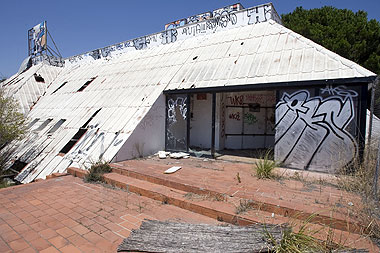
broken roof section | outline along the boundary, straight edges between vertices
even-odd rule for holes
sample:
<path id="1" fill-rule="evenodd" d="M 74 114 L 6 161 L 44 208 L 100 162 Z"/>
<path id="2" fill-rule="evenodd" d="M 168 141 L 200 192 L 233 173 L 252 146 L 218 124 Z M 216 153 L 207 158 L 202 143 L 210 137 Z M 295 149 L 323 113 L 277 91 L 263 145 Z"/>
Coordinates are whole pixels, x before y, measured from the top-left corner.
<path id="1" fill-rule="evenodd" d="M 139 144 L 133 134 L 140 124 L 145 130 L 146 136 L 154 135 L 164 139 L 164 130 L 152 128 L 152 121 L 161 126 L 165 124 L 164 114 L 165 103 L 162 95 L 164 91 L 187 91 L 199 88 L 211 88 L 234 87 L 238 85 L 265 84 L 268 88 L 275 82 L 283 82 L 374 77 L 375 74 L 335 54 L 305 38 L 287 29 L 275 20 L 279 17 L 270 3 L 251 8 L 229 13 L 223 16 L 179 27 L 68 58 L 63 68 L 54 67 L 43 64 L 36 65 L 19 75 L 12 77 L 6 84 L 9 91 L 21 102 L 24 112 L 30 111 L 28 116 L 33 124 L 29 135 L 22 141 L 14 144 L 17 149 L 15 160 L 26 165 L 16 179 L 21 182 L 27 183 L 55 172 L 63 172 L 70 166 L 83 167 L 100 159 L 116 161 L 126 157 L 125 145 L 133 146 Z M 161 140 L 151 151 L 155 152 L 165 147 Z"/>

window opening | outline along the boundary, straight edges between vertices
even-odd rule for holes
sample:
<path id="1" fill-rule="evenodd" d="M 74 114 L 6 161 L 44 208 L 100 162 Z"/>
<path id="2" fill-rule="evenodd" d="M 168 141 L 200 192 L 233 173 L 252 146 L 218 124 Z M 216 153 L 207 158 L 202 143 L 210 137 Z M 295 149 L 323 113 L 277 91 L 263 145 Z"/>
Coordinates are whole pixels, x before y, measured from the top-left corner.
<path id="1" fill-rule="evenodd" d="M 55 132 L 66 120 L 67 119 L 61 119 L 49 130 L 48 134 L 51 134 Z"/>
<path id="2" fill-rule="evenodd" d="M 63 155 L 69 152 L 71 149 L 79 140 L 87 131 L 88 129 L 87 127 L 91 120 L 98 114 L 101 109 L 102 108 L 100 108 L 92 115 L 78 131 L 66 145 L 60 150 L 59 154 Z"/>
<path id="3" fill-rule="evenodd" d="M 35 131 L 40 131 L 44 129 L 53 119 L 48 119 L 44 121 Z"/>
<path id="4" fill-rule="evenodd" d="M 96 79 L 96 77 L 93 78 L 85 83 L 82 87 L 79 88 L 77 92 L 80 92 L 84 90 L 92 81 Z"/>
<path id="5" fill-rule="evenodd" d="M 59 89 L 61 89 L 66 83 L 67 85 L 67 81 L 65 82 L 58 87 L 52 94 L 56 93 Z"/>
<path id="6" fill-rule="evenodd" d="M 40 82 L 44 83 L 46 81 L 44 79 L 40 74 L 34 73 L 34 77 L 36 82 Z"/>
<path id="7" fill-rule="evenodd" d="M 23 162 L 19 160 L 15 160 L 11 167 L 9 169 L 13 171 L 18 173 L 19 172 L 28 165 L 26 164 L 28 163 Z"/>
<path id="8" fill-rule="evenodd" d="M 34 125 L 41 119 L 39 118 L 34 119 L 32 122 L 30 122 L 27 127 L 29 129 Z"/>

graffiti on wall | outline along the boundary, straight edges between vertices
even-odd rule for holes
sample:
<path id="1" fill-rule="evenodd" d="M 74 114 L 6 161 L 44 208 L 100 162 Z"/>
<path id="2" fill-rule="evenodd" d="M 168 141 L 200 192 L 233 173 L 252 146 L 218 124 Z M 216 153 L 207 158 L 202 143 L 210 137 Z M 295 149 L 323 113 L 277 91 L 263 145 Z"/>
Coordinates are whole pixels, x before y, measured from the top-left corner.
<path id="1" fill-rule="evenodd" d="M 276 106 L 276 122 L 275 153 L 276 159 L 289 165 L 303 169 L 308 169 L 329 171 L 341 167 L 349 165 L 356 156 L 358 150 L 358 146 L 354 137 L 347 131 L 347 127 L 355 118 L 354 98 L 359 95 L 356 91 L 350 90 L 343 86 L 333 88 L 328 86 L 328 87 L 320 89 L 320 94 L 324 96 L 311 96 L 308 90 L 302 90 L 289 94 L 284 92 L 282 97 Z"/>
<path id="2" fill-rule="evenodd" d="M 272 19 L 279 23 L 281 22 L 278 15 L 271 4 L 267 4 L 245 9 L 244 9 L 239 5 L 233 5 L 213 11 L 213 13 L 207 12 L 187 18 L 178 20 L 170 23 L 165 26 L 165 31 L 146 36 L 141 37 L 119 43 L 79 55 L 73 56 L 65 59 L 65 63 L 74 64 L 85 61 L 90 61 L 112 57 L 130 50 L 141 50 L 160 45 L 171 43 L 191 37 L 201 35 L 214 33 L 220 30 L 229 29 L 246 25 L 249 25 L 264 22 Z"/>
<path id="3" fill-rule="evenodd" d="M 244 114 L 244 123 L 249 124 L 247 125 L 252 125 L 258 122 L 258 121 L 257 117 L 254 114 L 247 112 L 245 113 Z"/>
<path id="4" fill-rule="evenodd" d="M 247 10 L 247 15 L 249 18 L 248 24 L 255 24 L 267 21 L 272 18 L 272 13 L 271 9 L 269 5 L 264 5 L 263 8 L 258 8 L 258 7 Z"/>
<path id="5" fill-rule="evenodd" d="M 187 146 L 187 121 L 188 103 L 186 95 L 176 95 L 178 96 L 167 97 L 167 127 L 166 131 L 167 143 L 167 149 L 178 150 L 186 150 Z"/>
<path id="6" fill-rule="evenodd" d="M 242 106 L 245 104 L 251 104 L 255 103 L 264 105 L 268 104 L 271 105 L 275 104 L 275 95 L 273 94 L 261 94 L 247 93 L 245 94 L 231 95 L 227 96 L 227 103 L 228 105 L 237 106 Z"/>

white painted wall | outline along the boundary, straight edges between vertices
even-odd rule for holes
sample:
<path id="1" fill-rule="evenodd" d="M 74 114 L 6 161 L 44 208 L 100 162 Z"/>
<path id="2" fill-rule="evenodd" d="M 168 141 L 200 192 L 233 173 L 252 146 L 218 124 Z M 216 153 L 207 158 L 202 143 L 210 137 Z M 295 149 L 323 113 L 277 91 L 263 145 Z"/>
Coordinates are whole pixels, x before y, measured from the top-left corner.
<path id="1" fill-rule="evenodd" d="M 212 120 L 212 94 L 207 94 L 207 100 L 198 100 L 196 94 L 192 95 L 191 104 L 190 103 L 192 115 L 190 122 L 190 146 L 194 146 L 207 149 L 211 148 Z"/>
<path id="2" fill-rule="evenodd" d="M 275 107 L 275 95 L 274 91 L 253 91 L 249 92 L 244 92 L 224 93 L 224 102 L 226 106 L 224 110 L 224 126 L 226 135 L 224 138 L 224 148 L 229 149 L 246 149 L 269 148 L 274 146 L 274 136 L 261 136 L 258 134 L 274 134 L 273 130 L 274 124 L 272 124 L 270 119 L 274 120 L 274 110 L 269 108 L 263 108 L 266 107 Z M 260 104 L 260 111 L 254 112 L 249 110 L 248 105 L 255 103 Z M 246 134 L 252 134 L 251 136 L 247 135 L 238 135 L 243 133 Z M 237 134 L 235 135 L 227 135 L 229 134 Z"/>
<path id="3" fill-rule="evenodd" d="M 145 156 L 153 154 L 160 150 L 164 150 L 165 146 L 165 95 L 161 94 L 153 105 L 150 110 L 138 125 L 128 139 L 121 148 L 112 161 L 115 162 L 139 157 L 141 155 Z"/>

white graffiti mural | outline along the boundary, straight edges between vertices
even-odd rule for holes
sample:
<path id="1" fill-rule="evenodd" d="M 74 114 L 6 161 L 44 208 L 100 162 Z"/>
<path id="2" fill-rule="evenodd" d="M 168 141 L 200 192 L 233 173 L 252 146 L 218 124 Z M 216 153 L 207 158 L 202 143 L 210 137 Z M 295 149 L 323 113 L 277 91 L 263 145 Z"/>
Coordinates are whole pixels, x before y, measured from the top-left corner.
<path id="1" fill-rule="evenodd" d="M 179 95 L 172 98 L 168 98 L 167 103 L 167 128 L 166 132 L 167 138 L 167 148 L 175 150 L 186 150 L 187 121 L 188 105 L 187 95 Z"/>
<path id="2" fill-rule="evenodd" d="M 190 37 L 207 34 L 211 34 L 221 30 L 230 29 L 242 26 L 265 22 L 271 19 L 279 23 L 282 23 L 272 4 L 266 4 L 250 8 L 244 9 L 238 4 L 229 6 L 219 9 L 212 12 L 208 12 L 175 21 L 170 23 L 165 26 L 165 31 L 146 36 L 141 37 L 119 43 L 99 49 L 94 50 L 83 54 L 70 57 L 65 59 L 65 64 L 76 64 L 82 62 L 86 62 L 101 59 L 106 59 L 123 53 L 132 50 L 142 50 L 159 45 L 173 43 L 180 40 L 184 40 Z"/>
<path id="3" fill-rule="evenodd" d="M 308 90 L 302 90 L 289 94 L 285 92 L 276 106 L 276 132 L 275 153 L 276 159 L 292 167 L 324 171 L 331 171 L 335 169 L 349 165 L 357 155 L 358 150 L 358 146 L 355 139 L 347 129 L 347 127 L 355 118 L 354 98 L 358 96 L 357 92 L 353 90 L 349 90 L 343 86 L 333 88 L 331 87 L 320 89 L 320 93 L 325 97 L 318 96 L 312 97 Z"/>

